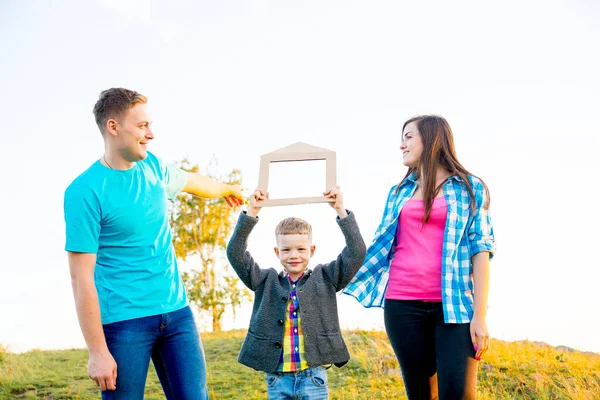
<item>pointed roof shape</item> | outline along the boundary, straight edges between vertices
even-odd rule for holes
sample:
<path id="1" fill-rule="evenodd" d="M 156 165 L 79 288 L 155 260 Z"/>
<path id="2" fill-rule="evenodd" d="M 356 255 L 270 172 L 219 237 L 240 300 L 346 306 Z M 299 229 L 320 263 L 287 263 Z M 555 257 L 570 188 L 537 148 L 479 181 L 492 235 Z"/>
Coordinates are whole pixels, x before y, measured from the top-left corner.
<path id="1" fill-rule="evenodd" d="M 335 154 L 335 152 L 331 150 L 315 146 L 302 142 L 297 142 L 292 144 L 271 152 L 262 155 L 262 157 L 273 160 L 288 160 L 290 161 L 302 159 L 321 159 Z"/>
<path id="2" fill-rule="evenodd" d="M 277 154 L 278 155 L 293 153 L 303 153 L 312 152 L 316 153 L 323 152 L 331 152 L 331 150 L 326 149 L 302 142 L 297 142 L 266 154 L 265 155 Z"/>

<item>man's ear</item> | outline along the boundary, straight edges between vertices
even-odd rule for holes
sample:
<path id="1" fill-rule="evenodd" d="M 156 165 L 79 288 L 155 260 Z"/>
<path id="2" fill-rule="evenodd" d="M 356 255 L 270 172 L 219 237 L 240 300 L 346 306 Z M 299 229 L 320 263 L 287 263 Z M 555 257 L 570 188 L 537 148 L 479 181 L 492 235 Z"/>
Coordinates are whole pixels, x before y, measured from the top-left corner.
<path id="1" fill-rule="evenodd" d="M 316 247 L 315 245 L 311 245 L 310 250 L 310 256 L 313 257 Z"/>
<path id="2" fill-rule="evenodd" d="M 274 247 L 274 251 L 277 257 L 279 257 L 279 251 L 278 247 Z"/>
<path id="3" fill-rule="evenodd" d="M 111 119 L 107 120 L 105 128 L 106 128 L 106 131 L 109 135 L 114 136 L 118 135 L 117 129 L 118 127 L 118 122 L 114 119 Z"/>

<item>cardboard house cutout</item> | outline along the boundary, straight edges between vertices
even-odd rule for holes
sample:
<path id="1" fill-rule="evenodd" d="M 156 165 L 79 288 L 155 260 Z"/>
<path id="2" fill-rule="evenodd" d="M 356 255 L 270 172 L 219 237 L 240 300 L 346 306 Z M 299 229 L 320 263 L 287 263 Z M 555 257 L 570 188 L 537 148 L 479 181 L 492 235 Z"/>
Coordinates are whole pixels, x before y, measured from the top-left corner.
<path id="1" fill-rule="evenodd" d="M 336 185 L 336 152 L 301 142 L 298 142 L 267 154 L 261 156 L 258 187 L 268 193 L 270 163 L 275 162 L 309 161 L 326 160 L 326 186 L 323 191 L 327 191 Z M 334 202 L 335 200 L 321 195 L 321 196 L 269 199 L 258 203 L 262 206 L 279 206 L 313 203 Z"/>

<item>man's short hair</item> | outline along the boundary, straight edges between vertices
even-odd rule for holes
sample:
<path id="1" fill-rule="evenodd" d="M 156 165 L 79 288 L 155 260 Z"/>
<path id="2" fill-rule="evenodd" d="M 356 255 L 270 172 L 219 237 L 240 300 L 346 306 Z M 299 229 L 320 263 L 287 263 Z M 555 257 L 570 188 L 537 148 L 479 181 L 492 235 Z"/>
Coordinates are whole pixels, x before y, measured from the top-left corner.
<path id="1" fill-rule="evenodd" d="M 299 234 L 303 235 L 307 235 L 312 242 L 312 229 L 311 225 L 304 220 L 300 218 L 294 217 L 290 217 L 281 221 L 276 227 L 275 232 L 276 236 L 281 235 Z"/>
<path id="2" fill-rule="evenodd" d="M 143 104 L 147 103 L 147 99 L 144 95 L 132 90 L 121 88 L 111 88 L 101 92 L 98 100 L 94 106 L 93 113 L 95 117 L 95 120 L 101 132 L 104 134 L 106 123 L 109 119 L 115 119 L 119 118 L 129 109 L 139 104 Z"/>

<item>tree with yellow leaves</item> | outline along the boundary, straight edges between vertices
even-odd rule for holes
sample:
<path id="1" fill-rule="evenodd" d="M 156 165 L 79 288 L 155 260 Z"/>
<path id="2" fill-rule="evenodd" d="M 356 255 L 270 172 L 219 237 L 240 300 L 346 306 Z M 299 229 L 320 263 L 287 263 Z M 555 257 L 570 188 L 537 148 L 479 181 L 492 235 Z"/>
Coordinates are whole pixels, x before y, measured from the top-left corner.
<path id="1" fill-rule="evenodd" d="M 192 267 L 191 271 L 183 273 L 183 280 L 187 290 L 189 300 L 198 310 L 208 312 L 212 320 L 212 327 L 215 332 L 221 331 L 221 319 L 227 307 L 231 307 L 234 315 L 237 307 L 251 298 L 251 293 L 239 284 L 239 280 L 230 270 L 223 253 L 235 223 L 236 209 L 229 206 L 224 198 L 216 199 L 201 198 L 182 193 L 173 201 L 171 213 L 171 228 L 173 232 L 173 242 L 177 258 L 185 262 L 191 257 L 197 256 L 200 262 L 198 268 Z M 235 168 L 225 177 L 220 176 L 216 171 L 217 162 L 213 159 L 204 174 L 214 179 L 230 184 L 241 184 L 241 172 Z M 199 166 L 185 159 L 180 162 L 180 168 L 190 172 L 199 172 Z"/>

